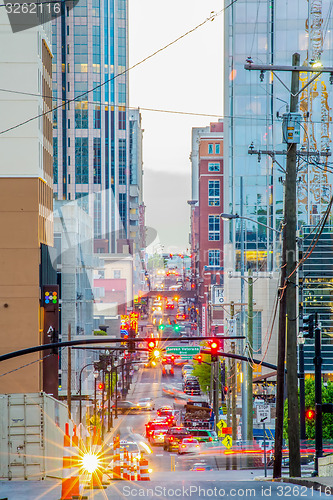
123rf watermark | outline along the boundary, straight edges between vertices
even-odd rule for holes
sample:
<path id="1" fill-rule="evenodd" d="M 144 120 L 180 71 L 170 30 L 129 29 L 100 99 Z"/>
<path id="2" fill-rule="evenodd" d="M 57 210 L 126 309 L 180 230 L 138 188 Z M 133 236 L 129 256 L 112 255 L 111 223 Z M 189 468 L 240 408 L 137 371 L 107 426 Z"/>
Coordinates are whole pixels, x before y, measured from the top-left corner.
<path id="1" fill-rule="evenodd" d="M 204 487 L 193 485 L 187 487 L 183 485 L 178 487 L 170 487 L 158 485 L 154 487 L 140 488 L 136 488 L 132 486 L 124 486 L 122 490 L 123 496 L 129 498 L 159 497 L 164 499 L 177 498 L 224 498 L 228 497 L 235 498 L 261 498 L 278 497 L 285 498 L 306 497 L 310 498 L 315 496 L 326 497 L 331 496 L 333 492 L 333 488 L 329 487 L 308 487 L 300 485 L 296 485 L 284 484 L 286 485 L 262 486 L 259 488 L 230 488 L 208 487 Z"/>
<path id="2" fill-rule="evenodd" d="M 13 33 L 22 31 L 46 23 L 59 16 L 67 10 L 71 10 L 80 0 L 38 0 L 34 1 L 24 0 L 4 0 L 5 7 Z"/>

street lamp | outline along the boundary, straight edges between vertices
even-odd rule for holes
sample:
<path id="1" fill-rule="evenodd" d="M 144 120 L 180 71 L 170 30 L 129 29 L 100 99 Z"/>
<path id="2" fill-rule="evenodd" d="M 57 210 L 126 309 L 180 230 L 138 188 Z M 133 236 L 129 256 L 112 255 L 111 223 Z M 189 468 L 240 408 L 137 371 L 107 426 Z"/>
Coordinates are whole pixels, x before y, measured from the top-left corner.
<path id="1" fill-rule="evenodd" d="M 82 423 L 82 374 L 83 370 L 89 366 L 93 366 L 93 363 L 89 363 L 84 366 L 83 367 L 80 372 L 79 377 L 79 422 Z"/>
<path id="2" fill-rule="evenodd" d="M 252 367 L 248 367 L 247 373 L 247 377 L 245 377 L 246 373 L 245 368 L 245 362 L 242 362 L 242 369 L 243 375 L 242 390 L 243 424 L 243 439 L 245 439 L 245 435 L 248 436 L 250 427 L 253 427 L 253 410 L 246 397 L 245 391 L 252 394 L 253 389 L 252 386 Z M 282 232 L 272 227 L 251 218 L 245 216 L 241 213 L 241 215 L 235 214 L 221 213 L 220 216 L 223 221 L 230 221 L 235 219 L 248 220 L 275 232 L 276 233 L 281 236 Z M 241 303 L 244 304 L 245 300 L 244 282 L 245 272 L 245 253 L 244 230 L 243 225 L 241 228 L 241 257 Z M 243 177 L 240 178 L 241 184 L 240 186 L 241 190 L 240 194 L 241 204 L 241 211 L 243 207 Z M 245 329 L 244 309 L 244 305 L 242 305 L 241 316 L 241 320 L 242 328 Z M 248 423 L 252 421 L 252 426 Z M 252 439 L 252 433 L 250 435 Z"/>
<path id="3" fill-rule="evenodd" d="M 97 416 L 97 379 L 99 375 L 99 371 L 98 370 L 94 370 L 93 374 L 94 376 L 94 423 L 96 426 Z"/>
<path id="4" fill-rule="evenodd" d="M 272 227 L 260 222 L 256 220 L 245 216 L 241 216 L 237 214 L 231 214 L 221 213 L 220 216 L 222 219 L 222 220 L 226 221 L 236 219 L 241 219 L 248 220 L 252 222 L 267 228 L 268 229 L 273 231 L 280 235 L 282 234 L 282 232 Z"/>

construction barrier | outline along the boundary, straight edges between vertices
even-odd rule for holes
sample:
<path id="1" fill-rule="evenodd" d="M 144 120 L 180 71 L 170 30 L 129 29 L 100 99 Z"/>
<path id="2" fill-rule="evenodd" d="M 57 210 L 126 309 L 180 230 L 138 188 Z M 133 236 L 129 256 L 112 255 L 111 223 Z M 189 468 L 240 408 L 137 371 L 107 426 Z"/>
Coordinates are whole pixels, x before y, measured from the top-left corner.
<path id="1" fill-rule="evenodd" d="M 150 481 L 149 470 L 149 465 L 148 460 L 142 457 L 139 462 L 140 474 L 139 472 L 138 480 L 141 481 Z M 139 478 L 140 476 L 140 480 Z"/>
<path id="2" fill-rule="evenodd" d="M 122 479 L 121 474 L 120 450 L 120 438 L 116 436 L 113 440 L 113 479 Z"/>

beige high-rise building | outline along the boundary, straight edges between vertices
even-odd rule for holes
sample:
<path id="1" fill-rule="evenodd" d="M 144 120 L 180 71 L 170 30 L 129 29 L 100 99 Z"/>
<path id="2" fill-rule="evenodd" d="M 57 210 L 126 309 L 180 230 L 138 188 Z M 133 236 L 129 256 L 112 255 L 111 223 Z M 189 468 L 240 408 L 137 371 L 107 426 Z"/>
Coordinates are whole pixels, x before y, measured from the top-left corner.
<path id="1" fill-rule="evenodd" d="M 41 290 L 43 285 L 56 283 L 56 275 L 53 268 L 48 247 L 53 245 L 53 194 L 52 113 L 48 113 L 52 106 L 52 63 L 50 23 L 16 33 L 12 32 L 5 8 L 0 10 L 0 46 L 6 50 L 0 50 L 0 87 L 13 92 L 0 91 L 0 306 L 0 354 L 38 345 L 44 341 L 41 307 Z M 23 365 L 29 365 L 0 378 L 0 393 L 33 392 L 43 390 L 43 363 L 39 361 L 42 355 L 37 353 L 2 362 L 0 368 L 0 374 L 9 372 Z M 33 118 L 23 126 L 19 124 Z"/>

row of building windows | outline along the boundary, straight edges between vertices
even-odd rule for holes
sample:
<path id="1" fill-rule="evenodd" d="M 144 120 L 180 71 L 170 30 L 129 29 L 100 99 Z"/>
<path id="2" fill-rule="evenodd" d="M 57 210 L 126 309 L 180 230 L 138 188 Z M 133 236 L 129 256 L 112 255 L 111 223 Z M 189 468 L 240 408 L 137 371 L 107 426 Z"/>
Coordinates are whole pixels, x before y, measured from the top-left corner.
<path id="1" fill-rule="evenodd" d="M 220 181 L 218 180 L 209 180 L 208 183 L 208 205 L 211 206 L 220 206 Z"/>

